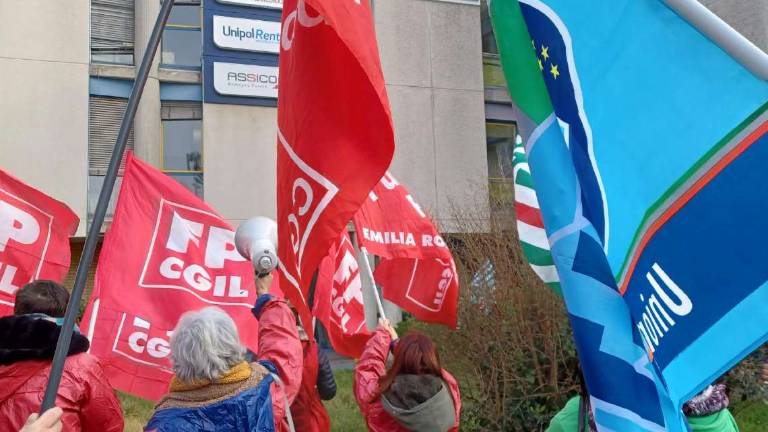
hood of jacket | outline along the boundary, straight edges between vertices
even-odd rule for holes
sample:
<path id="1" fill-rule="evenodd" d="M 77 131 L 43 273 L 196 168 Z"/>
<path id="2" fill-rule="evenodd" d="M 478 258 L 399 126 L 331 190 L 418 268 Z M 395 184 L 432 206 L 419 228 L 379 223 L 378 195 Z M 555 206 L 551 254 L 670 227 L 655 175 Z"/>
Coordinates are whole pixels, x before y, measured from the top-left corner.
<path id="1" fill-rule="evenodd" d="M 19 316 L 9 316 L 0 318 L 0 365 L 9 365 L 28 360 L 45 360 L 53 358 L 57 342 L 61 329 L 54 319 L 41 315 L 23 315 Z M 89 349 L 89 342 L 87 338 L 75 331 L 70 345 L 68 356 L 85 352 Z"/>
<path id="2" fill-rule="evenodd" d="M 441 377 L 429 375 L 414 375 L 404 374 L 396 377 L 390 388 L 381 397 L 382 406 L 395 420 L 408 430 L 423 432 L 446 432 L 454 426 L 456 419 L 455 405 L 448 387 Z"/>

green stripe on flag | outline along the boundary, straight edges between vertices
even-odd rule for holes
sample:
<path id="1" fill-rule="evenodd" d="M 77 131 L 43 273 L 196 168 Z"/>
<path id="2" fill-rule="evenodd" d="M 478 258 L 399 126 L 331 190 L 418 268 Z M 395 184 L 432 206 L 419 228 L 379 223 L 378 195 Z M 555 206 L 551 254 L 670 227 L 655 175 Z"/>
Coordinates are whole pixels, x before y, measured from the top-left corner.
<path id="1" fill-rule="evenodd" d="M 551 289 L 557 293 L 557 294 L 562 296 L 562 294 L 560 282 L 553 282 L 547 284 Z"/>
<path id="2" fill-rule="evenodd" d="M 526 242 L 521 239 L 521 244 L 524 254 L 528 260 L 532 265 L 543 266 L 550 266 L 554 264 L 550 251 L 547 249 L 543 249 Z"/>
<path id="3" fill-rule="evenodd" d="M 521 110 L 537 125 L 542 123 L 553 111 L 544 80 L 539 69 L 534 47 L 520 8 L 518 1 L 508 0 L 497 0 L 490 3 L 492 22 L 499 50 L 504 73 L 512 99 Z"/>
<path id="4" fill-rule="evenodd" d="M 516 172 L 515 178 L 515 184 L 527 187 L 533 189 L 533 181 L 530 172 L 521 169 Z"/>

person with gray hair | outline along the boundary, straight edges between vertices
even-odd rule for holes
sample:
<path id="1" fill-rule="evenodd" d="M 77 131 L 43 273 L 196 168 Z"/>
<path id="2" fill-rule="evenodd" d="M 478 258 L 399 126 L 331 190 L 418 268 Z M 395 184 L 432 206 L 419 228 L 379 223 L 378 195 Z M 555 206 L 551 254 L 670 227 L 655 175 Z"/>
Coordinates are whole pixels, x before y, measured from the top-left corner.
<path id="1" fill-rule="evenodd" d="M 287 303 L 268 294 L 273 276 L 268 275 L 257 279 L 257 292 L 259 296 L 252 311 L 259 322 L 259 361 L 250 364 L 245 360 L 246 348 L 241 344 L 235 323 L 229 315 L 220 308 L 210 307 L 185 313 L 179 321 L 171 337 L 171 358 L 175 375 L 171 383 L 170 391 L 159 403 L 144 431 L 163 432 L 186 430 L 264 432 L 293 430 L 288 408 L 297 394 L 301 382 L 302 350 L 295 321 Z"/>

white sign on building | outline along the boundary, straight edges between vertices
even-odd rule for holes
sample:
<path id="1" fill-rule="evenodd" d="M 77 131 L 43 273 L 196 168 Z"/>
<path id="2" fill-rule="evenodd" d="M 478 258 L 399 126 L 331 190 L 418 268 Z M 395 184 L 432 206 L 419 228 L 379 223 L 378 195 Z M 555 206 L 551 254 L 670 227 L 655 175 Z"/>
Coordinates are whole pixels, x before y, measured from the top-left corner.
<path id="1" fill-rule="evenodd" d="M 214 43 L 218 48 L 257 52 L 279 53 L 280 49 L 280 38 L 281 26 L 280 22 L 270 21 L 266 21 L 213 15 L 213 39 Z"/>
<path id="2" fill-rule="evenodd" d="M 259 97 L 270 98 L 277 98 L 278 94 L 278 67 L 242 64 L 219 62 L 213 62 L 213 82 L 215 91 L 220 95 L 231 96 Z"/>
<path id="3" fill-rule="evenodd" d="M 230 4 L 246 6 L 265 7 L 269 8 L 282 9 L 283 4 L 283 0 L 217 0 L 217 2 L 224 4 Z"/>

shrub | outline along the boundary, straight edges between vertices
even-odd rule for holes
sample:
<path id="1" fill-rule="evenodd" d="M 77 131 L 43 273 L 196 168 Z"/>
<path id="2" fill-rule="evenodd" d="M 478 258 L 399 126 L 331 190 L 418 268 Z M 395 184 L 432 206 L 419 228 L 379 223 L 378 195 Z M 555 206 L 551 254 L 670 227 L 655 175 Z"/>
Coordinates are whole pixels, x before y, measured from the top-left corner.
<path id="1" fill-rule="evenodd" d="M 460 277 L 459 326 L 457 331 L 410 321 L 400 329 L 416 327 L 430 334 L 439 345 L 444 366 L 456 376 L 462 389 L 462 430 L 513 431 L 543 430 L 554 412 L 560 409 L 569 397 L 577 392 L 578 384 L 575 373 L 576 355 L 567 318 L 562 300 L 538 279 L 526 262 L 518 242 L 516 232 L 492 221 L 489 226 L 464 226 L 458 231 L 486 233 L 454 236 L 450 240 Z M 473 224 L 479 219 L 463 218 L 462 223 Z"/>

